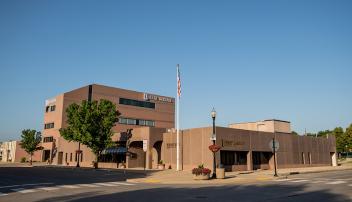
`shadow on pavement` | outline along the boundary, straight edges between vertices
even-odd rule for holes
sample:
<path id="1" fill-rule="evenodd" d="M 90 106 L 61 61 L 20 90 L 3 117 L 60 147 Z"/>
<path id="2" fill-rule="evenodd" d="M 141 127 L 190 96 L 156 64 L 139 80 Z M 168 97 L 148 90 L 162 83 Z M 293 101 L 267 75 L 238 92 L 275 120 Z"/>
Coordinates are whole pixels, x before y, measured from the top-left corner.
<path id="1" fill-rule="evenodd" d="M 343 195 L 331 193 L 327 190 L 318 190 L 310 191 L 303 185 L 288 186 L 286 185 L 264 185 L 260 186 L 256 185 L 250 185 L 246 186 L 232 186 L 188 188 L 173 188 L 169 187 L 159 188 L 154 188 L 128 191 L 110 194 L 106 194 L 99 192 L 91 192 L 72 195 L 45 199 L 39 202 L 68 201 L 74 202 L 85 201 L 134 201 L 166 201 L 170 202 L 175 201 L 255 201 L 259 202 L 266 201 L 274 202 L 281 201 L 298 201 L 302 202 L 307 201 L 318 201 L 341 202 L 350 201 L 350 199 Z"/>
<path id="2" fill-rule="evenodd" d="M 72 167 L 73 168 L 50 167 L 0 167 L 0 186 L 17 185 L 23 184 L 38 183 L 51 183 L 57 185 L 66 185 L 88 183 L 108 182 L 115 181 L 126 181 L 126 179 L 140 178 L 145 177 L 149 175 L 154 172 L 158 172 L 159 171 L 128 170 L 127 169 L 125 173 L 123 170 L 85 169 L 78 168 Z"/>

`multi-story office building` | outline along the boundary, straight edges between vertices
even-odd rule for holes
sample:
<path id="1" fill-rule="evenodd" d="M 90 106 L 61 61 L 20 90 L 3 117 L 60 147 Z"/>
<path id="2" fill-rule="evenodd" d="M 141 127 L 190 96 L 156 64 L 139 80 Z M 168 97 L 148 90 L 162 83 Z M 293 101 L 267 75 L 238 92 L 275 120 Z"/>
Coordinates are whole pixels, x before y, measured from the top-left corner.
<path id="1" fill-rule="evenodd" d="M 131 152 L 137 147 L 136 153 L 141 153 L 140 148 L 144 141 L 149 143 L 148 147 L 153 147 L 156 141 L 162 141 L 162 134 L 168 128 L 174 128 L 174 117 L 175 105 L 174 98 L 116 88 L 93 84 L 61 94 L 51 99 L 46 100 L 44 115 L 43 145 L 42 160 L 52 162 L 53 164 L 66 165 L 76 165 L 78 159 L 83 166 L 89 166 L 95 160 L 95 156 L 90 149 L 83 145 L 80 145 L 80 150 L 78 150 L 79 146 L 77 142 L 68 142 L 60 136 L 59 129 L 67 126 L 66 110 L 71 103 L 80 103 L 84 100 L 95 100 L 106 99 L 111 101 L 117 105 L 117 109 L 121 114 L 118 121 L 113 129 L 114 134 L 113 139 L 117 144 L 116 148 L 110 148 L 106 150 L 99 160 L 103 161 L 114 162 L 104 166 L 116 167 L 117 163 L 126 162 L 130 167 L 135 166 L 142 166 L 144 162 L 145 158 L 136 158 L 137 155 L 131 155 L 131 159 L 125 159 L 125 152 L 124 148 L 127 140 L 123 135 L 130 129 L 144 128 L 145 129 L 133 130 L 134 135 L 131 141 Z M 154 157 L 157 159 L 151 159 L 152 154 L 150 150 L 148 162 L 154 161 L 156 164 L 160 156 L 160 152 L 154 151 Z M 144 139 L 134 139 L 138 136 Z M 160 150 L 159 145 L 155 146 Z"/>

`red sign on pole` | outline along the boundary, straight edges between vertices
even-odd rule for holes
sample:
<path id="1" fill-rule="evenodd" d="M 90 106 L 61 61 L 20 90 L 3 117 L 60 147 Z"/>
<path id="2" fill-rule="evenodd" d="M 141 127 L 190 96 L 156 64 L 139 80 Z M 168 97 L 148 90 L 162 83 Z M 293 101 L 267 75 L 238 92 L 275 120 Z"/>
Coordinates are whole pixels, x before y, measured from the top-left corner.
<path id="1" fill-rule="evenodd" d="M 215 145 L 210 145 L 209 148 L 210 151 L 214 152 L 214 153 L 219 151 L 221 148 L 221 146 L 217 145 L 213 144 Z"/>

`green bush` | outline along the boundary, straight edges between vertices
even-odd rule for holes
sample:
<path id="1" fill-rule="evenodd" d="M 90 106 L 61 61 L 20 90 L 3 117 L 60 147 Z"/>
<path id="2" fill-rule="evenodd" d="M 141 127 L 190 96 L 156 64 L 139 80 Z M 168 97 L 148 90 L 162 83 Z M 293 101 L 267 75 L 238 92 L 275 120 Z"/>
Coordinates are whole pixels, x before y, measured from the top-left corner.
<path id="1" fill-rule="evenodd" d="M 26 157 L 22 157 L 20 161 L 21 163 L 25 163 L 26 161 Z"/>

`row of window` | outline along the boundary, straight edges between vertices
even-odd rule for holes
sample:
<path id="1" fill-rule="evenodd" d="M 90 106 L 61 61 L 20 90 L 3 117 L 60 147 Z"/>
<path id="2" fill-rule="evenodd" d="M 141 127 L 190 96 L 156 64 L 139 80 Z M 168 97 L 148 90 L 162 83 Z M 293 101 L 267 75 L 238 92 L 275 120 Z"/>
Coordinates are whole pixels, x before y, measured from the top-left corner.
<path id="1" fill-rule="evenodd" d="M 134 125 L 147 126 L 154 127 L 155 125 L 155 121 L 149 120 L 135 119 L 129 118 L 125 118 L 121 117 L 120 119 L 119 117 L 119 124 Z"/>
<path id="2" fill-rule="evenodd" d="M 70 153 L 70 157 L 69 161 L 68 160 L 68 153 L 65 153 L 65 162 L 69 162 L 70 161 L 71 163 L 73 159 L 73 153 Z M 80 160 L 82 163 L 83 159 L 83 151 L 80 155 Z M 75 156 L 75 162 L 77 162 L 78 156 L 80 154 L 76 153 Z"/>
<path id="3" fill-rule="evenodd" d="M 43 140 L 44 143 L 49 142 L 53 142 L 53 137 L 51 136 L 49 137 L 44 137 Z"/>
<path id="4" fill-rule="evenodd" d="M 49 129 L 54 128 L 54 123 L 52 122 L 53 123 L 48 123 L 44 124 L 44 129 Z"/>
<path id="5" fill-rule="evenodd" d="M 151 102 L 135 100 L 123 98 L 120 98 L 119 100 L 119 104 L 134 106 L 148 108 L 155 109 L 155 103 Z"/>
<path id="6" fill-rule="evenodd" d="M 46 110 L 45 110 L 47 114 L 49 111 L 51 112 L 55 111 L 56 107 L 56 105 L 51 105 L 53 106 L 46 106 Z"/>

